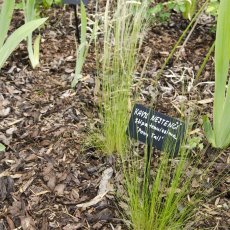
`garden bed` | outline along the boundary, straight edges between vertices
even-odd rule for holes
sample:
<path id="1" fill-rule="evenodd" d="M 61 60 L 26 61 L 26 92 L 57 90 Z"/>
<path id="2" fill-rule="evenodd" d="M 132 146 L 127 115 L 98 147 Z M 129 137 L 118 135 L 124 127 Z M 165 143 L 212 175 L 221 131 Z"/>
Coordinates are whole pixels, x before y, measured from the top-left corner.
<path id="1" fill-rule="evenodd" d="M 88 134 L 93 131 L 97 132 L 101 122 L 98 112 L 98 91 L 95 81 L 96 71 L 95 67 L 96 63 L 93 49 L 90 49 L 83 70 L 83 78 L 77 85 L 75 90 L 70 89 L 71 80 L 74 72 L 75 64 L 75 48 L 74 27 L 70 25 L 70 7 L 65 10 L 57 8 L 49 10 L 49 23 L 42 32 L 40 66 L 34 70 L 31 69 L 25 43 L 21 43 L 20 47 L 14 52 L 0 73 L 0 139 L 7 147 L 7 151 L 0 154 L 0 229 L 14 229 L 22 226 L 22 229 L 126 229 L 126 223 L 123 219 L 121 203 L 116 199 L 116 191 L 122 190 L 121 173 L 117 166 L 118 162 L 116 155 L 106 155 L 89 143 Z M 140 91 L 140 98 L 138 102 L 149 107 L 154 106 L 155 110 L 174 117 L 185 117 L 194 112 L 193 135 L 198 138 L 197 146 L 193 148 L 192 154 L 206 151 L 202 160 L 203 164 L 210 162 L 217 151 L 211 148 L 205 140 L 202 128 L 202 115 L 212 113 L 212 108 L 214 84 L 214 64 L 211 57 L 200 78 L 194 79 L 199 68 L 215 37 L 211 29 L 214 23 L 209 17 L 205 18 L 200 22 L 177 60 L 175 55 L 165 69 L 160 78 L 156 80 L 156 75 L 177 40 L 188 24 L 179 14 L 173 13 L 169 21 L 162 24 L 153 24 L 148 30 L 142 47 L 140 64 L 135 74 L 138 84 L 134 84 L 133 91 Z M 213 188 L 212 196 L 203 203 L 189 229 L 228 229 L 230 224 L 229 208 L 230 210 L 229 192 L 230 180 L 226 178 Z M 217 177 L 222 170 L 226 167 L 225 173 L 229 171 L 230 149 L 225 149 L 217 162 L 213 166 L 209 176 L 210 180 Z M 98 189 L 104 174 L 109 169 L 113 174 L 110 182 L 111 192 L 98 197 Z M 18 10 L 13 19 L 12 27 L 17 27 L 23 21 L 23 14 Z M 149 60 L 141 81 L 138 80 L 147 55 Z M 194 179 L 192 186 L 195 190 L 201 185 Z M 182 102 L 184 106 L 183 112 L 179 109 Z M 199 149 L 198 144 L 203 144 L 203 148 Z M 93 200 L 95 204 L 88 203 Z"/>

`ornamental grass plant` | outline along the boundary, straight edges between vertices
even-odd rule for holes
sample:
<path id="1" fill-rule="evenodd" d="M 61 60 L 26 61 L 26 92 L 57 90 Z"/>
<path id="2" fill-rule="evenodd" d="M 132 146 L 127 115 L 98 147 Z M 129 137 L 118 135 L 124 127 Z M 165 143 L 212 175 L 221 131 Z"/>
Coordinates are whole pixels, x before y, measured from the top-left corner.
<path id="1" fill-rule="evenodd" d="M 149 4 L 149 0 L 139 1 L 133 1 L 119 0 L 115 2 L 110 0 L 107 1 L 103 18 L 103 28 L 101 34 L 103 38 L 103 43 L 100 47 L 96 47 L 100 61 L 97 68 L 98 70 L 98 78 L 101 84 L 102 91 L 100 108 L 103 121 L 102 127 L 103 135 L 103 139 L 105 150 L 108 153 L 118 152 L 119 154 L 123 154 L 126 150 L 126 144 L 127 138 L 125 133 L 128 122 L 129 111 L 131 108 L 131 102 L 132 98 L 131 87 L 133 80 L 135 69 L 138 64 L 138 53 L 142 42 L 143 36 L 147 23 L 147 8 Z"/>
<path id="2" fill-rule="evenodd" d="M 145 147 L 144 156 L 141 154 L 143 151 L 137 147 L 132 149 L 126 156 L 122 156 L 122 170 L 125 180 L 126 201 L 125 214 L 126 222 L 130 229 L 139 230 L 150 230 L 195 229 L 195 222 L 201 218 L 196 215 L 204 203 L 211 199 L 215 199 L 213 192 L 218 186 L 229 174 L 229 169 L 224 167 L 210 181 L 210 175 L 213 167 L 223 153 L 220 151 L 212 152 L 213 157 L 212 160 L 207 159 L 206 152 L 208 147 L 203 150 L 198 150 L 197 154 L 192 154 L 187 135 L 187 139 L 181 149 L 178 156 L 174 158 L 169 155 L 166 151 L 159 154 L 150 155 Z M 219 129 L 219 134 L 223 141 L 225 141 L 224 132 L 228 138 L 230 129 L 228 126 L 230 112 L 228 112 L 229 104 L 228 96 L 230 91 L 226 88 L 227 78 L 219 78 L 220 82 L 216 86 L 217 89 L 222 88 L 218 96 L 215 91 L 215 99 L 221 96 L 218 102 L 223 102 L 218 107 L 214 108 L 214 120 L 216 115 L 219 119 L 215 121 L 220 125 Z M 220 70 L 223 76 L 227 75 L 229 68 L 230 38 L 226 39 L 230 29 L 226 30 L 230 23 L 230 18 L 225 15 L 228 19 L 223 20 L 217 24 L 226 27 L 222 29 L 222 33 L 227 32 L 219 43 L 219 49 L 216 54 L 216 68 L 218 72 L 215 76 L 220 76 Z M 228 5 L 222 6 L 226 14 L 230 8 L 229 2 Z M 224 46 L 226 52 L 219 57 L 217 56 L 220 50 L 224 51 Z M 211 125 L 206 125 L 206 133 L 211 131 Z M 208 2 L 207 0 L 198 14 L 203 11 Z M 219 14 L 223 14 L 220 9 Z M 228 106 L 226 109 L 223 105 Z M 217 37 L 219 32 L 217 29 Z M 211 142 L 214 147 L 214 142 Z M 167 139 L 165 144 L 167 146 Z"/>
<path id="3" fill-rule="evenodd" d="M 187 152 L 183 151 L 179 157 L 175 159 L 171 159 L 168 153 L 162 153 L 158 158 L 152 159 L 152 153 L 149 159 L 147 148 L 146 150 L 145 148 L 144 159 L 141 158 L 131 153 L 126 161 L 123 162 L 123 169 L 128 197 L 127 201 L 128 205 L 127 217 L 131 222 L 132 229 L 137 230 L 151 230 L 156 229 L 160 230 L 173 229 L 182 229 L 184 222 L 184 220 L 193 208 L 192 202 L 188 205 L 187 199 L 189 180 L 186 180 L 182 187 L 181 186 L 183 179 L 183 174 L 185 170 L 187 159 Z M 158 168 L 153 168 L 155 165 Z M 151 166 L 153 162 L 154 166 Z"/>

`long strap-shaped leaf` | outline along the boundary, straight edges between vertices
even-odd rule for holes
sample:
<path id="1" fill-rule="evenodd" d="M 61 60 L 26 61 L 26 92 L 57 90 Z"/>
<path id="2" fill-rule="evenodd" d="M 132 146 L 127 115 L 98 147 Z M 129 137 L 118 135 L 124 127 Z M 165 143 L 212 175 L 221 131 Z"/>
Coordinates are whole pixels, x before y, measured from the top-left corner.
<path id="1" fill-rule="evenodd" d="M 87 25 L 87 19 L 86 10 L 84 5 L 82 1 L 81 4 L 81 43 L 77 50 L 77 57 L 75 71 L 75 76 L 72 82 L 71 83 L 71 87 L 74 88 L 81 77 L 81 73 L 85 60 L 87 52 L 87 43 L 86 39 Z"/>
<path id="2" fill-rule="evenodd" d="M 230 50 L 230 0 L 221 0 L 219 9 L 217 27 L 216 37 L 215 54 L 215 83 L 214 106 L 214 128 L 216 147 L 227 147 L 225 142 L 230 131 L 230 91 L 226 92 L 226 85 L 228 77 L 229 64 Z"/>
<path id="3" fill-rule="evenodd" d="M 15 3 L 15 0 L 4 0 L 1 11 L 0 16 L 0 48 L 2 47 L 7 36 L 7 33 L 9 29 L 10 24 L 12 17 L 13 12 Z"/>
<path id="4" fill-rule="evenodd" d="M 4 45 L 0 50 L 0 69 L 4 64 L 7 59 L 14 50 L 15 49 L 16 49 L 20 42 L 24 39 L 30 34 L 31 34 L 33 30 L 34 30 L 43 24 L 47 19 L 48 18 L 44 18 L 40 19 L 34 20 L 25 24 L 16 30 L 7 40 Z"/>

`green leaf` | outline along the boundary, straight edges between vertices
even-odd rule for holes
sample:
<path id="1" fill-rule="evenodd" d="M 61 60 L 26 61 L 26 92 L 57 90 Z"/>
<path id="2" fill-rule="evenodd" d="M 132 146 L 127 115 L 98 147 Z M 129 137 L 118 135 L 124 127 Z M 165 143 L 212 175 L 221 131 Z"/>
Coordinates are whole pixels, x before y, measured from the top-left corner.
<path id="1" fill-rule="evenodd" d="M 12 17 L 13 12 L 15 3 L 15 0 L 4 0 L 1 10 L 0 17 L 0 49 L 3 45 L 5 40 L 6 39 L 10 24 Z"/>
<path id="2" fill-rule="evenodd" d="M 87 43 L 86 39 L 87 31 L 87 19 L 86 10 L 84 5 L 82 1 L 81 4 L 81 43 L 77 50 L 77 57 L 75 71 L 75 76 L 71 84 L 71 86 L 73 89 L 81 78 L 82 77 L 81 73 L 86 56 L 87 50 Z"/>
<path id="3" fill-rule="evenodd" d="M 40 48 L 40 43 L 41 37 L 40 33 L 36 38 L 34 42 L 34 52 L 35 66 L 36 67 L 39 63 Z"/>
<path id="4" fill-rule="evenodd" d="M 23 2 L 19 2 L 15 4 L 15 10 L 23 10 Z"/>
<path id="5" fill-rule="evenodd" d="M 7 59 L 11 54 L 17 47 L 22 40 L 24 39 L 36 29 L 43 24 L 44 24 L 47 19 L 48 18 L 44 18 L 40 19 L 34 20 L 25 24 L 16 30 L 6 41 L 4 45 L 0 50 L 0 69 L 1 69 Z"/>
<path id="6" fill-rule="evenodd" d="M 226 85 L 229 78 L 228 78 L 230 51 L 230 13 L 229 15 L 230 7 L 230 0 L 223 0 L 220 2 L 219 11 L 217 25 L 216 39 L 215 52 L 215 82 L 214 105 L 214 113 L 213 126 L 215 135 L 215 139 L 217 147 L 221 148 L 226 144 L 224 143 L 228 137 L 230 128 L 229 117 L 230 93 L 230 91 L 226 92 Z"/>
<path id="7" fill-rule="evenodd" d="M 6 148 L 3 144 L 0 143 L 0 152 L 1 152 L 5 151 L 5 147 Z"/>
<path id="8" fill-rule="evenodd" d="M 206 10 L 206 13 L 211 14 L 209 15 L 217 16 L 218 8 L 219 8 L 219 4 L 218 0 L 213 1 L 215 2 L 212 1 L 210 2 Z"/>
<path id="9" fill-rule="evenodd" d="M 153 15 L 155 15 L 159 13 L 163 10 L 163 5 L 164 4 L 160 3 L 158 4 L 154 7 L 150 8 L 149 13 Z"/>
<path id="10" fill-rule="evenodd" d="M 230 111 L 230 83 L 228 75 L 229 70 L 230 52 L 230 13 L 229 15 L 230 7 L 230 0 L 222 0 L 220 3 L 218 15 L 216 36 L 215 49 L 215 86 L 213 116 L 213 128 L 212 130 L 210 122 L 206 117 L 204 120 L 204 126 L 205 132 L 209 141 L 214 147 L 219 148 L 227 148 L 230 144 L 230 121 L 229 117 Z M 226 87 L 228 81 L 228 87 Z"/>
<path id="11" fill-rule="evenodd" d="M 81 43 L 85 43 L 86 41 L 87 23 L 87 19 L 86 10 L 84 5 L 82 1 L 81 3 Z"/>
<path id="12" fill-rule="evenodd" d="M 53 0 L 43 0 L 43 6 L 47 8 L 51 7 L 52 3 L 53 5 Z"/>
<path id="13" fill-rule="evenodd" d="M 208 116 L 204 116 L 203 121 L 204 131 L 209 142 L 210 143 L 211 143 L 214 148 L 216 146 L 215 143 L 214 131 L 213 130 L 209 119 Z"/>
<path id="14" fill-rule="evenodd" d="M 197 0 L 186 0 L 184 4 L 184 9 L 183 11 L 181 10 L 183 12 L 183 16 L 186 20 L 187 19 L 191 20 L 193 15 L 194 15 L 196 8 Z"/>

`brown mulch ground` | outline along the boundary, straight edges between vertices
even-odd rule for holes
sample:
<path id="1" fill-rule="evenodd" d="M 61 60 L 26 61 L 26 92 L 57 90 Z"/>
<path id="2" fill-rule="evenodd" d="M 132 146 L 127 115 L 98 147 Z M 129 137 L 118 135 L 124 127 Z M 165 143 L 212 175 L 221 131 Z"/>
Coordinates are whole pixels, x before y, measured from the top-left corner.
<path id="1" fill-rule="evenodd" d="M 50 22 L 42 33 L 41 54 L 41 66 L 33 71 L 29 64 L 25 43 L 21 44 L 19 48 L 10 58 L 0 74 L 0 139 L 7 147 L 7 151 L 0 154 L 0 229 L 37 229 L 62 229 L 66 230 L 77 229 L 126 229 L 117 208 L 114 193 L 108 194 L 101 198 L 97 196 L 101 180 L 106 173 L 113 174 L 110 184 L 115 188 L 118 174 L 115 165 L 116 158 L 112 156 L 105 156 L 94 148 L 86 146 L 87 135 L 98 123 L 98 110 L 94 95 L 95 79 L 95 58 L 92 51 L 86 62 L 83 73 L 83 80 L 77 85 L 76 90 L 70 90 L 70 82 L 74 72 L 75 56 L 74 27 L 70 27 L 70 16 L 69 8 L 64 12 L 60 9 L 49 10 Z M 155 80 L 156 74 L 166 57 L 188 23 L 173 13 L 171 22 L 158 25 L 153 24 L 147 33 L 142 50 L 140 63 L 144 62 L 146 56 L 151 55 L 143 78 L 137 87 L 141 94 L 141 103 L 150 106 L 154 105 L 157 110 L 173 116 L 187 116 L 193 112 L 195 134 L 203 138 L 201 115 L 211 111 L 214 81 L 213 60 L 209 61 L 200 79 L 195 81 L 195 75 L 204 57 L 213 41 L 214 37 L 209 23 L 199 23 L 178 60 L 174 57 L 167 67 L 160 79 Z M 216 197 L 204 204 L 197 216 L 197 223 L 192 223 L 191 229 L 228 229 L 230 222 L 229 212 L 230 204 L 228 191 L 230 182 L 229 178 L 216 185 L 214 192 Z M 215 177 L 230 161 L 229 148 L 214 166 L 210 177 Z M 15 27 L 21 24 L 22 16 L 21 12 L 17 12 L 13 22 Z M 207 148 L 207 161 L 211 158 L 212 148 Z M 98 197 L 98 202 L 89 206 L 87 202 Z M 185 109 L 181 112 L 180 107 L 183 102 Z M 77 206 L 86 202 L 85 208 Z M 141 72 L 141 63 L 136 75 Z"/>

